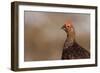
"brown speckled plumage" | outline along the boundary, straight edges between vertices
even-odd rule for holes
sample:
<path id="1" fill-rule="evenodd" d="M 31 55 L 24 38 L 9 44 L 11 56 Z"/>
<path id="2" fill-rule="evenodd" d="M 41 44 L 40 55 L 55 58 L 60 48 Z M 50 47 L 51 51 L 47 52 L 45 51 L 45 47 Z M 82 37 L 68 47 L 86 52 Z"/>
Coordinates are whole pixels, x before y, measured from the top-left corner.
<path id="1" fill-rule="evenodd" d="M 63 49 L 62 59 L 83 59 L 91 57 L 90 56 L 89 52 L 80 46 L 75 42 L 71 45 L 73 46 L 69 46 L 68 48 Z"/>
<path id="2" fill-rule="evenodd" d="M 90 58 L 90 54 L 87 50 L 83 48 L 76 42 L 75 37 L 75 32 L 74 28 L 72 24 L 72 21 L 70 20 L 68 20 L 64 25 L 62 28 L 63 30 L 64 28 L 64 30 L 67 34 L 67 39 L 65 41 L 62 54 L 62 59 L 85 59 Z"/>

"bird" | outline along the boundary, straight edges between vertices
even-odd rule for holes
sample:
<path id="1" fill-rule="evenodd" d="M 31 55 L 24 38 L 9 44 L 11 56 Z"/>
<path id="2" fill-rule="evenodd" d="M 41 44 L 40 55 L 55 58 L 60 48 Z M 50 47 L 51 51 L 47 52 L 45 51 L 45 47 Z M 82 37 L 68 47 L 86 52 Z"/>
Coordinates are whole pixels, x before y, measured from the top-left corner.
<path id="1" fill-rule="evenodd" d="M 69 59 L 67 60 L 74 59 L 86 59 L 90 58 L 90 52 L 88 51 L 84 48 L 78 44 L 75 38 L 77 37 L 75 37 L 76 33 L 75 35 L 75 29 L 73 25 L 73 23 L 71 19 L 68 19 L 65 24 L 61 27 L 65 32 L 66 34 L 66 39 L 63 46 L 62 57 L 61 58 L 62 60 Z"/>

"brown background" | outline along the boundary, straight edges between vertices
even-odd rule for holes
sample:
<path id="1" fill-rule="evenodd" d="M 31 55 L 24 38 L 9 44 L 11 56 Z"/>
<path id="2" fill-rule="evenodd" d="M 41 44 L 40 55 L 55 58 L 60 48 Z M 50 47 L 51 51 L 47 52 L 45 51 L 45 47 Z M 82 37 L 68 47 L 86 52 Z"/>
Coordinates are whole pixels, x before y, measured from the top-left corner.
<path id="1" fill-rule="evenodd" d="M 90 47 L 90 15 L 88 14 L 83 14 L 67 13 L 57 13 L 51 12 L 53 13 L 49 12 L 39 12 L 25 11 L 24 16 L 25 14 L 25 19 L 24 19 L 25 24 L 24 29 L 24 49 L 25 47 L 24 54 L 25 52 L 24 56 L 24 60 L 26 61 L 30 61 L 45 60 L 56 60 L 61 59 L 61 58 L 63 47 L 64 42 L 67 37 L 66 38 L 66 34 L 61 28 L 68 18 L 71 18 L 73 22 L 73 26 L 75 27 L 76 35 L 76 39 L 79 44 L 83 47 L 89 51 Z"/>

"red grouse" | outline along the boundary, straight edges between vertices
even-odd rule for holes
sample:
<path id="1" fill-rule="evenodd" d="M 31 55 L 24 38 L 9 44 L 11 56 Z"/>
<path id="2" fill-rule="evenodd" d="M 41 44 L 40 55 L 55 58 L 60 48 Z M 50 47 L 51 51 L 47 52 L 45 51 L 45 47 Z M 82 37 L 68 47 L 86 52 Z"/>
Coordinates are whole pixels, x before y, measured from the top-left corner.
<path id="1" fill-rule="evenodd" d="M 67 59 L 83 59 L 90 58 L 90 53 L 85 49 L 78 44 L 75 39 L 75 31 L 71 20 L 68 20 L 62 27 L 62 29 L 66 32 L 67 36 L 66 35 L 67 38 L 64 43 L 62 56 L 62 60 Z"/>

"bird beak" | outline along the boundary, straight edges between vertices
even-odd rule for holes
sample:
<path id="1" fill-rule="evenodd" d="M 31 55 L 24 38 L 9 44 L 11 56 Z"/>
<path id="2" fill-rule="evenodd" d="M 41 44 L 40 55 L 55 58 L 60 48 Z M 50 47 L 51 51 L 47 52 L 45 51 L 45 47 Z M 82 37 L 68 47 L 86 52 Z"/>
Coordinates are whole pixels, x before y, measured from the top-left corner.
<path id="1" fill-rule="evenodd" d="M 64 25 L 60 28 L 63 29 L 65 28 L 65 25 Z"/>

